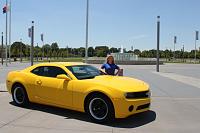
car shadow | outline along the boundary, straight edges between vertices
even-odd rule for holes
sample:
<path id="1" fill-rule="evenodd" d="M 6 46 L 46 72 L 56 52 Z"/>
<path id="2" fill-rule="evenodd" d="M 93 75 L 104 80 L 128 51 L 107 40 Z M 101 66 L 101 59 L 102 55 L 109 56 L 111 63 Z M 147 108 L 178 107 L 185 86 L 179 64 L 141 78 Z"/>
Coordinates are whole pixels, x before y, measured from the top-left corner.
<path id="1" fill-rule="evenodd" d="M 156 120 L 156 112 L 155 112 L 151 110 L 145 112 L 133 115 L 129 117 L 122 119 L 114 119 L 116 120 L 110 123 L 104 123 L 100 125 L 103 125 L 112 127 L 123 128 L 134 128 L 142 126 L 150 123 Z M 66 109 L 59 108 L 50 106 L 37 104 L 33 103 L 30 104 L 30 105 L 26 107 L 21 107 L 31 110 L 35 110 L 44 112 L 60 116 L 65 117 L 65 119 L 75 119 L 87 122 L 94 123 L 94 122 L 90 120 L 86 113 L 83 113 Z M 14 103 L 14 102 L 10 102 L 11 105 L 19 107 Z"/>
<path id="2" fill-rule="evenodd" d="M 7 92 L 9 91 L 0 90 L 0 92 L 5 93 L 3 92 Z"/>

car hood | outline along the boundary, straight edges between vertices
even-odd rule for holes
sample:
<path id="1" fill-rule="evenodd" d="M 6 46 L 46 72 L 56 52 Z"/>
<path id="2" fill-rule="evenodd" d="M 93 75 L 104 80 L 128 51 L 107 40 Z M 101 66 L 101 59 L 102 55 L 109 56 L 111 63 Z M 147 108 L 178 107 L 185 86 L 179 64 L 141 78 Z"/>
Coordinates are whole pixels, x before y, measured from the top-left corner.
<path id="1" fill-rule="evenodd" d="M 149 85 L 146 83 L 140 80 L 134 78 L 118 76 L 111 76 L 103 75 L 101 76 L 97 76 L 93 79 L 91 79 L 92 82 L 97 84 L 105 86 L 111 88 L 118 89 L 124 92 L 132 92 L 147 91 L 149 89 Z"/>

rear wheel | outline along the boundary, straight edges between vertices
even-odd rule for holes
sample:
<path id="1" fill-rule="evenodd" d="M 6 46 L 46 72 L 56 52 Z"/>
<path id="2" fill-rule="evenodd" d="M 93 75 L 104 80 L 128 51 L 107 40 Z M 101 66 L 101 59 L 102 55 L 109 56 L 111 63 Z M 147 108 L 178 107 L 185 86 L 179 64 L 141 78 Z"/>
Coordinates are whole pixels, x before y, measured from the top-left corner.
<path id="1" fill-rule="evenodd" d="M 88 100 L 86 106 L 86 112 L 92 120 L 98 123 L 106 122 L 107 121 L 111 121 L 114 117 L 114 110 L 111 100 L 105 96 L 100 94 L 96 94 L 98 95 L 92 95 Z"/>
<path id="2" fill-rule="evenodd" d="M 27 94 L 23 86 L 19 84 L 15 85 L 14 86 L 12 92 L 12 97 L 15 104 L 19 106 L 26 106 L 29 102 Z"/>

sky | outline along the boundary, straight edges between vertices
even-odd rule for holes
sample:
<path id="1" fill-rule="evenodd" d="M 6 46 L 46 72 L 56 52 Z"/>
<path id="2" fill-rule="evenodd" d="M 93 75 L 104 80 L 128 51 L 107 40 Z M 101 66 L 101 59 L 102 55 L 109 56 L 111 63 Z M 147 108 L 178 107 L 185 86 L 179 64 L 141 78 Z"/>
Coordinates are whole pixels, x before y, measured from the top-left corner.
<path id="1" fill-rule="evenodd" d="M 134 49 L 148 50 L 149 49 L 156 49 L 156 24 L 157 20 L 156 18 L 159 14 L 161 17 L 161 40 L 160 45 L 161 49 L 173 49 L 173 40 L 174 36 L 177 36 L 177 40 L 176 49 L 181 49 L 184 44 L 186 50 L 194 49 L 195 45 L 195 31 L 200 29 L 200 0 L 90 0 L 89 15 L 89 46 L 96 46 L 105 45 L 109 47 L 120 47 L 122 46 L 128 50 L 130 50 L 132 45 Z M 35 20 L 35 46 L 37 43 L 41 46 L 40 34 L 44 32 L 44 39 L 45 43 L 57 42 L 60 47 L 85 47 L 85 33 L 86 11 L 86 0 L 12 0 L 12 42 L 22 39 L 24 43 L 30 43 L 30 38 L 28 38 L 28 29 L 31 25 L 31 21 Z M 0 13 L 0 31 L 5 31 L 5 14 Z M 5 4 L 5 0 L 1 0 L 0 5 L 2 9 Z M 200 42 L 197 40 L 197 46 L 200 47 Z"/>

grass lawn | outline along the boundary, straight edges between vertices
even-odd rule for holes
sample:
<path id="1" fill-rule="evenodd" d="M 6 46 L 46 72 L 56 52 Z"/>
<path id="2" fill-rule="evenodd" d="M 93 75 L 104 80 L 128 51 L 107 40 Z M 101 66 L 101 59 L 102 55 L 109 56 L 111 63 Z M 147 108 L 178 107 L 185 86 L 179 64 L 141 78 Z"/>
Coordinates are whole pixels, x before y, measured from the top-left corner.
<path id="1" fill-rule="evenodd" d="M 44 62 L 49 62 L 50 59 L 50 62 L 83 62 L 83 58 L 79 57 L 73 57 L 71 58 L 57 58 L 59 59 L 55 58 L 52 58 L 47 60 L 47 59 L 42 60 L 38 60 L 38 61 L 35 59 L 34 58 L 34 62 L 41 62 L 39 63 Z M 23 62 L 28 62 L 31 60 L 23 59 Z M 16 60 L 19 61 L 19 60 L 20 59 Z"/>
<path id="2" fill-rule="evenodd" d="M 59 59 L 55 58 L 56 59 L 53 58 L 49 61 L 54 62 L 83 62 L 83 58 L 57 58 Z M 45 61 L 40 60 L 39 62 L 47 62 L 50 60 L 43 60 Z"/>

